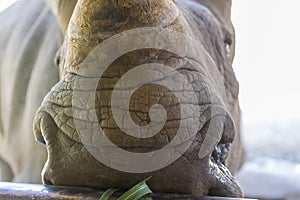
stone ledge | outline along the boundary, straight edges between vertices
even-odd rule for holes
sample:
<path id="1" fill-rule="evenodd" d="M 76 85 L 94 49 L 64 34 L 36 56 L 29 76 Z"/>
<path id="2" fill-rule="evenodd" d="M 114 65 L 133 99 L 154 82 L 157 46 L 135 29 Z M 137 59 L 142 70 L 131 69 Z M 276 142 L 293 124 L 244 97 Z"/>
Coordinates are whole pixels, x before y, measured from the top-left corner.
<path id="1" fill-rule="evenodd" d="M 52 186 L 48 186 L 32 184 L 22 184 L 12 183 L 0 182 L 0 199 L 7 200 L 68 200 L 98 200 L 104 192 L 94 189 L 88 188 L 70 187 Z M 185 195 L 171 194 L 153 194 L 151 196 L 153 200 L 243 200 L 238 198 L 213 197 L 198 197 Z M 116 200 L 116 197 L 111 200 Z"/>

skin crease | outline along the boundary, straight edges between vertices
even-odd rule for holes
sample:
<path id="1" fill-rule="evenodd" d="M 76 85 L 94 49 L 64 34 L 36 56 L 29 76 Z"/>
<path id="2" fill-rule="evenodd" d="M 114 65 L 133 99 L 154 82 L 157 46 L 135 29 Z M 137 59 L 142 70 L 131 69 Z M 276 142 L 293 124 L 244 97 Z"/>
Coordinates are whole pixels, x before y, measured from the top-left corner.
<path id="1" fill-rule="evenodd" d="M 69 24 L 68 36 L 56 57 L 56 63 L 60 66 L 61 74 L 61 80 L 46 97 L 35 117 L 34 129 L 37 140 L 46 143 L 48 154 L 48 160 L 43 170 L 43 182 L 47 184 L 86 186 L 96 187 L 105 189 L 111 187 L 128 188 L 151 174 L 153 177 L 149 183 L 154 191 L 186 193 L 200 195 L 243 196 L 240 188 L 232 177 L 228 176 L 225 183 L 220 182 L 220 171 L 210 162 L 210 155 L 201 160 L 196 159 L 199 151 L 198 147 L 202 140 L 202 136 L 205 132 L 205 125 L 190 149 L 179 159 L 175 163 L 164 169 L 150 174 L 129 174 L 110 169 L 98 162 L 84 149 L 76 135 L 72 135 L 72 123 L 64 126 L 60 123 L 71 118 L 63 107 L 69 107 L 71 102 L 61 100 L 58 95 L 63 93 L 64 97 L 70 96 L 72 90 L 66 80 L 73 80 L 69 73 L 78 74 L 78 66 L 93 47 L 99 44 L 92 40 L 81 41 L 80 38 L 88 38 L 90 32 L 99 33 L 102 21 L 92 21 L 91 13 L 99 16 L 99 10 L 106 10 L 105 1 L 94 1 L 82 0 L 78 2 L 70 23 L 69 22 L 76 0 L 69 3 L 63 0 L 53 1 L 48 0 L 48 4 L 56 16 L 61 33 L 65 33 Z M 155 15 L 149 10 L 143 15 L 139 12 L 143 9 L 137 11 L 125 28 L 116 26 L 106 33 L 110 35 L 135 27 L 155 26 L 162 27 L 166 21 L 169 28 L 194 37 L 201 42 L 220 68 L 224 68 L 224 73 L 228 102 L 226 106 L 236 127 L 236 131 L 234 140 L 230 147 L 230 154 L 225 162 L 231 172 L 235 173 L 240 167 L 243 162 L 243 155 L 239 133 L 238 85 L 235 79 L 231 66 L 234 55 L 234 31 L 230 19 L 230 13 L 231 1 L 207 0 L 197 0 L 201 5 L 200 19 L 192 14 L 191 9 L 188 4 L 194 2 L 181 0 L 173 1 L 164 0 L 164 1 L 151 2 L 154 11 L 161 10 L 162 15 Z M 122 74 L 116 74 L 117 69 L 124 66 L 129 69 L 138 64 L 147 63 L 154 60 L 159 63 L 163 63 L 170 57 L 170 53 L 161 51 L 149 50 L 150 51 L 133 52 L 122 57 L 115 61 L 109 74 L 113 76 Z M 29 158 L 34 158 L 35 162 L 30 161 L 29 163 L 41 163 L 31 169 L 26 168 L 26 161 L 19 162 L 20 158 L 12 159 L 9 154 L 6 159 L 13 169 L 15 177 L 20 177 L 18 167 L 23 169 L 24 173 L 27 172 L 27 177 L 19 180 L 30 182 L 36 182 L 36 173 L 39 177 L 41 165 L 45 158 L 44 149 L 33 143 L 34 148 L 40 148 L 41 156 L 31 149 L 26 152 L 35 152 L 35 156 L 26 154 L 18 157 Z M 46 83 L 35 82 L 36 85 L 43 85 L 42 90 L 35 98 L 36 109 L 44 95 L 58 78 L 58 73 L 48 60 L 38 72 L 43 76 L 51 71 L 51 76 L 46 77 L 53 80 Z M 115 136 L 121 133 L 117 131 L 110 131 L 109 135 L 110 139 L 124 148 L 133 146 L 136 141 L 131 138 L 122 138 Z M 213 29 L 201 32 L 197 29 L 187 32 L 189 24 L 182 23 L 185 19 L 193 24 L 193 19 L 199 20 L 203 27 L 210 27 Z M 136 93 L 134 98 L 138 99 L 143 96 L 156 96 L 155 91 L 164 89 L 163 88 L 143 88 Z M 55 33 L 59 36 L 52 38 L 55 48 L 47 55 L 51 61 L 58 47 L 62 42 L 57 30 L 57 25 L 49 24 L 49 28 L 55 26 Z M 154 140 L 143 143 L 151 148 L 155 146 L 160 147 L 167 142 L 158 136 Z M 171 67 L 180 66 L 184 64 L 181 59 L 173 59 L 168 62 Z M 118 5 L 112 8 L 124 15 L 122 21 L 128 17 L 126 10 L 122 11 Z M 132 0 L 133 8 L 143 8 L 142 1 Z M 99 96 L 108 95 L 100 89 L 107 83 L 99 82 Z M 219 45 L 220 52 L 216 52 L 216 44 L 206 42 L 209 37 Z M 172 137 L 173 131 L 171 125 L 164 127 L 171 132 L 165 131 Z M 86 29 L 77 29 L 83 25 L 89 23 L 93 25 Z M 1 155 L 10 151 L 15 148 L 1 149 Z M 182 14 L 181 19 L 172 24 L 178 13 Z M 163 92 L 162 99 L 169 99 L 168 91 Z M 232 130 L 224 134 L 230 138 L 226 142 L 232 139 Z M 109 129 L 111 125 L 102 120 L 101 124 Z M 201 76 L 194 75 L 194 81 L 201 81 Z M 179 109 L 175 106 L 169 112 L 173 113 Z M 7 139 L 1 138 L 1 142 L 7 143 Z M 147 104 L 145 110 L 140 107 L 136 108 L 147 112 Z M 33 116 L 34 110 L 26 114 Z M 90 12 L 84 12 L 85 5 Z M 42 2 L 38 0 L 32 0 L 33 3 Z M 103 119 L 100 108 L 98 114 Z M 176 118 L 176 113 L 169 116 Z M 147 16 L 140 20 L 139 16 Z M 31 125 L 26 119 L 24 123 Z M 198 38 L 194 33 L 200 33 Z M 147 120 L 147 115 L 141 119 Z M 73 39 L 77 35 L 79 40 Z M 58 115 L 59 111 L 65 113 Z M 205 16 L 212 17 L 208 20 Z M 206 97 L 201 97 L 203 102 Z M 170 103 L 176 105 L 176 101 Z M 125 145 L 122 141 L 128 141 Z M 99 108 L 104 105 L 98 104 Z M 120 2 L 125 4 L 126 0 Z M 133 113 L 133 118 L 137 115 Z M 50 40 L 47 44 L 51 44 Z"/>
<path id="2" fill-rule="evenodd" d="M 105 166 L 94 158 L 83 146 L 76 132 L 70 111 L 72 102 L 62 99 L 71 99 L 73 87 L 71 83 L 77 75 L 84 76 L 84 74 L 80 74 L 80 65 L 90 51 L 102 41 L 118 33 L 138 27 L 165 27 L 187 35 L 202 43 L 209 54 L 215 61 L 225 80 L 226 96 L 226 109 L 231 113 L 226 117 L 225 128 L 219 146 L 225 146 L 233 142 L 229 150 L 228 158 L 224 162 L 233 174 L 239 169 L 243 161 L 243 153 L 239 136 L 238 84 L 231 66 L 234 53 L 234 32 L 230 19 L 230 13 L 231 1 L 223 1 L 221 6 L 219 1 L 173 1 L 169 0 L 157 1 L 143 1 L 139 0 L 125 1 L 109 1 L 79 0 L 70 21 L 65 42 L 61 49 L 59 57 L 62 74 L 61 80 L 48 94 L 36 115 L 34 129 L 36 137 L 40 142 L 45 143 L 48 151 L 48 160 L 42 172 L 44 184 L 85 186 L 103 188 L 127 188 L 151 174 L 152 178 L 149 182 L 151 188 L 158 192 L 175 192 L 199 195 L 242 196 L 242 192 L 238 185 L 225 166 L 213 164 L 210 159 L 213 152 L 202 159 L 197 159 L 200 143 L 202 143 L 207 129 L 206 124 L 202 124 L 202 128 L 188 151 L 171 165 L 155 172 L 143 174 L 131 174 L 115 170 Z M 161 101 L 171 106 L 167 110 L 169 122 L 167 122 L 162 132 L 149 140 L 140 140 L 124 135 L 111 119 L 111 111 L 105 109 L 110 106 L 109 100 L 112 91 L 106 88 L 113 88 L 117 80 L 109 81 L 110 77 L 120 77 L 127 71 L 138 65 L 151 62 L 160 63 L 166 63 L 172 67 L 180 67 L 186 64 L 182 58 L 178 58 L 168 52 L 156 50 L 143 50 L 132 52 L 122 56 L 116 60 L 104 74 L 107 78 L 99 81 L 96 97 L 96 110 L 99 121 L 109 139 L 119 146 L 130 151 L 139 152 L 160 148 L 169 142 L 168 138 L 172 138 L 176 132 L 177 120 L 179 113 L 176 101 L 171 98 L 169 91 L 157 86 L 140 88 L 132 97 L 131 109 L 146 113 L 152 104 L 157 103 L 154 97 L 161 95 Z M 200 90 L 203 86 L 201 74 L 183 70 L 184 75 L 191 76 L 195 87 Z M 131 112 L 131 116 L 139 126 L 150 119 L 147 114 L 142 116 L 135 112 Z M 218 102 L 209 102 L 208 97 L 199 93 L 199 100 L 201 104 L 213 104 Z M 140 100 L 147 97 L 148 101 Z M 111 13 L 118 13 L 112 17 Z M 61 21 L 61 15 L 57 19 Z"/>

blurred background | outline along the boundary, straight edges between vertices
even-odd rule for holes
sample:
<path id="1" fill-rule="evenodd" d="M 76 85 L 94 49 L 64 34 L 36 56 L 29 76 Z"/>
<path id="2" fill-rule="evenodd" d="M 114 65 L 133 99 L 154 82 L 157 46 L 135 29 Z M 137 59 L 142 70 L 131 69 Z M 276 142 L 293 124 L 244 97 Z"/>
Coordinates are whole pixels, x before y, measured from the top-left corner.
<path id="1" fill-rule="evenodd" d="M 234 63 L 234 68 L 240 84 L 240 102 L 242 111 L 244 140 L 248 154 L 248 161 L 237 176 L 247 196 L 256 197 L 263 197 L 273 199 L 300 199 L 300 28 L 299 24 L 300 16 L 300 0 L 233 0 L 233 8 L 232 19 L 236 29 L 236 55 Z"/>
<path id="2" fill-rule="evenodd" d="M 237 176 L 247 196 L 277 199 L 300 199 L 300 22 L 300 0 L 233 0 L 233 8 L 232 19 L 236 29 L 236 55 L 234 63 L 234 68 L 240 84 L 240 101 L 242 112 L 243 122 L 242 126 L 245 144 L 248 154 L 248 161 Z M 14 0 L 0 0 L 0 12 L 15 1 Z"/>
<path id="3" fill-rule="evenodd" d="M 300 2 L 296 0 L 265 0 L 261 1 L 257 0 L 242 0 L 244 1 L 233 0 L 233 14 L 232 19 L 236 29 L 237 41 L 236 57 L 234 63 L 234 68 L 240 83 L 240 102 L 243 114 L 245 138 L 250 145 L 256 144 L 257 151 L 263 151 L 263 142 L 268 139 L 273 138 L 271 145 L 272 149 L 265 149 L 264 155 L 279 158 L 283 157 L 291 161 L 300 162 L 300 148 L 292 154 L 283 150 L 287 148 L 297 148 L 300 141 L 300 51 L 300 28 L 299 24 L 300 16 L 299 8 Z M 255 142 L 253 137 L 255 134 Z"/>
<path id="4" fill-rule="evenodd" d="M 2 11 L 10 5 L 16 1 L 17 0 L 0 0 L 0 13 Z"/>

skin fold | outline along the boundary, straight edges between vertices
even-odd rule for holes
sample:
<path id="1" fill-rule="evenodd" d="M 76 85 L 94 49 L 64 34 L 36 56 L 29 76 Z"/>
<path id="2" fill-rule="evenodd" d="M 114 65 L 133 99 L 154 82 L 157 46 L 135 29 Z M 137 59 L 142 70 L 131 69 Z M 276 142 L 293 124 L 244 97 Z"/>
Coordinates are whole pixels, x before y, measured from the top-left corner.
<path id="1" fill-rule="evenodd" d="M 43 183 L 47 184 L 95 187 L 103 189 L 110 188 L 121 188 L 126 189 L 147 177 L 152 176 L 149 182 L 151 188 L 157 192 L 173 192 L 200 195 L 235 196 L 240 198 L 243 194 L 238 184 L 232 176 L 242 165 L 244 158 L 239 129 L 240 111 L 238 101 L 239 86 L 232 68 L 235 41 L 234 30 L 230 20 L 231 1 L 207 0 L 181 0 L 173 1 L 169 0 L 155 1 L 148 0 L 114 1 L 79 0 L 75 6 L 76 0 L 68 4 L 64 0 L 47 2 L 55 16 L 62 34 L 66 33 L 64 42 L 55 56 L 49 53 L 49 58 L 55 58 L 55 62 L 60 71 L 60 80 L 51 90 L 47 83 L 49 92 L 45 97 L 41 106 L 36 113 L 34 121 L 34 133 L 37 140 L 46 145 L 48 157 L 42 172 Z M 108 138 L 115 144 L 126 150 L 138 153 L 151 151 L 161 148 L 174 138 L 179 125 L 180 113 L 179 102 L 171 91 L 166 88 L 156 85 L 147 85 L 137 90 L 133 95 L 130 101 L 131 117 L 136 124 L 142 126 L 147 125 L 150 120 L 148 113 L 151 106 L 158 103 L 166 107 L 167 121 L 161 132 L 150 139 L 139 139 L 123 134 L 114 121 L 110 107 L 110 99 L 112 91 L 118 80 L 116 77 L 121 77 L 128 71 L 141 64 L 154 63 L 165 64 L 172 68 L 176 68 L 187 77 L 197 94 L 200 110 L 199 120 L 201 127 L 188 150 L 172 164 L 162 169 L 149 173 L 132 173 L 122 172 L 108 167 L 94 158 L 85 147 L 75 128 L 72 112 L 72 99 L 75 88 L 73 81 L 89 78 L 81 74 L 82 63 L 91 51 L 104 40 L 124 31 L 144 27 L 153 27 L 166 28 L 180 33 L 189 37 L 202 44 L 209 57 L 214 61 L 215 66 L 207 66 L 219 71 L 224 81 L 225 94 L 223 98 L 216 94 L 212 94 L 214 98 L 207 96 L 208 86 L 204 84 L 208 77 L 192 70 L 193 66 L 187 59 L 166 51 L 154 49 L 143 49 L 130 52 L 120 57 L 111 64 L 104 74 L 104 78 L 100 80 L 97 86 L 95 105 L 96 113 L 100 124 Z M 198 157 L 200 147 L 204 142 L 209 127 L 213 122 L 212 129 L 216 132 L 220 132 L 218 145 L 210 147 L 211 151 L 203 158 Z M 210 116 L 213 109 L 220 110 L 220 116 Z M 225 102 L 224 108 L 220 107 L 219 102 Z M 35 152 L 33 158 L 42 157 Z M 113 159 L 119 155 L 110 155 Z M 221 115 L 225 120 L 218 120 Z M 8 162 L 16 165 L 18 163 Z M 45 76 L 46 72 L 40 75 Z"/>

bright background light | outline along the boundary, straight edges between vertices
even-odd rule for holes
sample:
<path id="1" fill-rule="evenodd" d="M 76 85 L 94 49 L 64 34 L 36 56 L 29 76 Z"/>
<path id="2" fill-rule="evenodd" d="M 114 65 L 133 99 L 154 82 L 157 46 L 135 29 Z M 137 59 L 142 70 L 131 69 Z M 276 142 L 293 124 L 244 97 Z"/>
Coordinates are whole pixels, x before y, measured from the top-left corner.
<path id="1" fill-rule="evenodd" d="M 244 130 L 244 134 L 247 150 L 254 155 L 259 155 L 285 159 L 291 161 L 300 163 L 300 152 L 298 147 L 300 142 L 300 27 L 299 23 L 300 17 L 300 0 L 233 0 L 233 12 L 232 19 L 236 29 L 237 40 L 236 55 L 234 63 L 234 67 L 240 84 L 240 102 L 243 113 Z"/>
<path id="2" fill-rule="evenodd" d="M 244 115 L 245 124 L 269 121 L 286 121 L 294 119 L 300 120 L 300 36 L 300 24 L 299 26 L 300 14 L 299 10 L 300 2 L 297 0 L 246 0 L 241 1 L 237 0 L 233 0 L 233 21 L 236 28 L 237 38 L 237 49 L 234 67 L 241 86 L 240 91 L 240 100 Z"/>
<path id="3" fill-rule="evenodd" d="M 14 3 L 16 0 L 0 0 L 0 13 L 2 11 L 10 5 Z"/>

